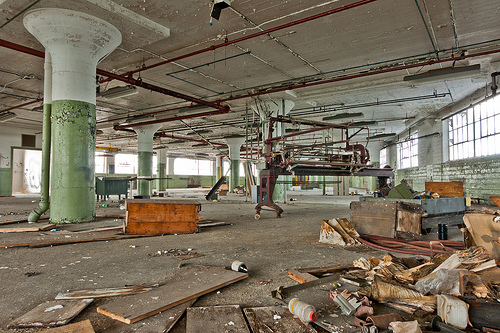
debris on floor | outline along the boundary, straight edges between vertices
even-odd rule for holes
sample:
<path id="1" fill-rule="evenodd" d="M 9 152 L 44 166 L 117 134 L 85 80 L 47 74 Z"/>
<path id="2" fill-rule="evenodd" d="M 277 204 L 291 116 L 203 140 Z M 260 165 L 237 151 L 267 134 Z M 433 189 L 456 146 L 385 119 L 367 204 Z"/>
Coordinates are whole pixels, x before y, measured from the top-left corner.
<path id="1" fill-rule="evenodd" d="M 343 218 L 339 218 L 337 219 L 323 220 L 320 235 L 319 241 L 323 243 L 333 244 L 337 245 L 346 246 L 346 245 L 350 246 L 360 244 L 358 240 L 359 235 L 357 232 L 347 219 Z"/>

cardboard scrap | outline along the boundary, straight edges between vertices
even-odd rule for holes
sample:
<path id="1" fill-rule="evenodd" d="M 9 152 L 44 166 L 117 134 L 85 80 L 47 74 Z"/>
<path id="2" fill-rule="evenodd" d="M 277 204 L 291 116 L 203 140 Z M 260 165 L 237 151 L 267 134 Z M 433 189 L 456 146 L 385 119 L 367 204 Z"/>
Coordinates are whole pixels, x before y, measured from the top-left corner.
<path id="1" fill-rule="evenodd" d="M 332 219 L 328 220 L 323 220 L 320 235 L 320 242 L 325 243 L 339 245 L 343 246 L 347 245 L 352 246 L 360 243 L 357 239 L 359 235 L 354 228 L 347 219 Z"/>
<path id="2" fill-rule="evenodd" d="M 489 253 L 493 259 L 500 260 L 500 245 L 498 242 L 500 239 L 500 221 L 498 220 L 496 215 L 486 214 L 468 214 L 464 216 L 464 222 L 474 241 L 477 245 L 485 248 Z"/>

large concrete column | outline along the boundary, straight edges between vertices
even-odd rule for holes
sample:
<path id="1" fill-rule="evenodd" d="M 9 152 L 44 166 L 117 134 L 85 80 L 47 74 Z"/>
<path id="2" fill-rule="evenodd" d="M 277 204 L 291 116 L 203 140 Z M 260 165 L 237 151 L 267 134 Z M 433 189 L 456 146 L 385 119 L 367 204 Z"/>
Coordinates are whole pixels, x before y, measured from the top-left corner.
<path id="1" fill-rule="evenodd" d="M 167 153 L 166 155 L 167 150 L 165 149 L 158 149 L 157 152 L 157 171 L 158 175 L 157 175 L 159 179 L 157 181 L 157 190 L 160 191 L 164 191 L 167 187 L 167 179 L 160 179 L 162 178 L 166 178 L 167 176 Z"/>
<path id="2" fill-rule="evenodd" d="M 85 14 L 65 9 L 52 8 L 31 10 L 24 18 L 24 24 L 30 33 L 34 35 L 50 54 L 52 59 L 52 153 L 51 204 L 50 214 L 52 223 L 67 223 L 91 221 L 95 218 L 95 167 L 94 163 L 96 122 L 95 116 L 96 92 L 95 88 L 96 68 L 98 62 L 117 47 L 121 42 L 121 34 L 114 26 L 98 18 Z"/>
<path id="3" fill-rule="evenodd" d="M 372 141 L 368 143 L 367 148 L 368 149 L 370 158 L 368 163 L 374 165 L 372 166 L 376 168 L 380 167 L 380 153 L 385 142 L 381 141 Z"/>
<path id="4" fill-rule="evenodd" d="M 240 150 L 241 146 L 245 141 L 245 137 L 233 137 L 231 138 L 225 138 L 226 141 L 229 147 L 230 167 L 231 172 L 231 176 L 229 180 L 229 191 L 233 191 L 235 187 L 239 186 L 240 184 L 239 163 L 240 165 Z"/>
<path id="5" fill-rule="evenodd" d="M 223 156 L 216 156 L 215 161 L 216 165 L 215 166 L 215 175 L 217 180 L 221 178 L 223 174 L 223 169 L 222 171 L 223 165 Z"/>
<path id="6" fill-rule="evenodd" d="M 137 175 L 138 179 L 137 188 L 137 195 L 150 195 L 150 181 L 143 178 L 152 178 L 153 152 L 153 136 L 156 131 L 161 127 L 161 124 L 152 124 L 136 127 L 133 129 L 137 132 L 138 148 L 138 170 Z"/>
<path id="7" fill-rule="evenodd" d="M 108 156 L 107 154 L 105 161 L 106 165 L 105 172 L 109 174 L 115 174 L 115 154 L 110 152 Z"/>

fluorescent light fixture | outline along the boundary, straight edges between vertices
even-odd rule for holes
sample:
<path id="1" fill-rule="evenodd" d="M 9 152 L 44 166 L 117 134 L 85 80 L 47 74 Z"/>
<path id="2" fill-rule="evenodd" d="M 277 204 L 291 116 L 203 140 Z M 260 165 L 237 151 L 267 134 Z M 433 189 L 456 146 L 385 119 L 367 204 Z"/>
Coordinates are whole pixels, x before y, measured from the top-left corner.
<path id="1" fill-rule="evenodd" d="M 294 133 L 302 131 L 300 129 L 288 128 L 284 130 L 286 131 L 284 132 L 289 133 Z"/>
<path id="2" fill-rule="evenodd" d="M 233 0 L 214 0 L 214 1 L 211 13 L 211 17 L 219 21 L 221 10 L 230 6 Z"/>
<path id="3" fill-rule="evenodd" d="M 210 145 L 207 143 L 199 143 L 201 144 L 195 144 L 191 146 L 193 147 L 206 147 Z"/>
<path id="4" fill-rule="evenodd" d="M 156 117 L 153 115 L 140 115 L 126 119 L 125 123 L 127 124 L 131 124 L 144 122 L 149 121 L 156 120 Z"/>
<path id="5" fill-rule="evenodd" d="M 132 85 L 126 85 L 128 86 L 115 87 L 107 90 L 99 94 L 98 96 L 103 97 L 108 100 L 134 95 L 139 93 L 138 92 L 137 87 Z"/>
<path id="6" fill-rule="evenodd" d="M 392 137 L 396 136 L 396 133 L 379 133 L 381 134 L 376 134 L 372 136 L 367 137 L 367 139 L 379 139 Z"/>
<path id="7" fill-rule="evenodd" d="M 359 122 L 354 122 L 348 125 L 350 126 L 361 127 L 371 125 L 375 125 L 379 123 L 376 121 L 357 121 Z"/>
<path id="8" fill-rule="evenodd" d="M 36 106 L 31 109 L 31 111 L 38 112 L 44 111 L 43 110 L 43 105 L 38 105 L 40 106 Z"/>
<path id="9" fill-rule="evenodd" d="M 187 133 L 187 135 L 192 135 L 190 136 L 194 135 L 203 134 L 211 133 L 212 131 L 208 129 L 202 129 L 200 130 L 199 130 Z"/>
<path id="10" fill-rule="evenodd" d="M 168 143 L 169 144 L 179 144 L 184 143 L 187 141 L 183 140 L 175 140 Z"/>
<path id="11" fill-rule="evenodd" d="M 5 112 L 0 114 L 0 123 L 2 123 L 13 119 L 17 117 L 17 115 L 15 113 L 11 112 Z"/>
<path id="12" fill-rule="evenodd" d="M 325 117 L 321 120 L 325 121 L 334 120 L 345 119 L 349 119 L 362 117 L 365 115 L 361 112 L 357 112 L 359 113 L 342 113 L 331 116 Z"/>
<path id="13" fill-rule="evenodd" d="M 297 93 L 295 91 L 291 90 L 285 90 L 285 94 L 286 93 L 291 96 L 295 98 L 297 98 Z"/>
<path id="14" fill-rule="evenodd" d="M 476 74 L 480 74 L 480 64 L 475 65 L 462 67 L 455 67 L 439 69 L 429 71 L 425 73 L 413 75 L 405 76 L 402 81 L 409 82 L 429 82 L 439 80 L 444 80 L 462 78 Z"/>

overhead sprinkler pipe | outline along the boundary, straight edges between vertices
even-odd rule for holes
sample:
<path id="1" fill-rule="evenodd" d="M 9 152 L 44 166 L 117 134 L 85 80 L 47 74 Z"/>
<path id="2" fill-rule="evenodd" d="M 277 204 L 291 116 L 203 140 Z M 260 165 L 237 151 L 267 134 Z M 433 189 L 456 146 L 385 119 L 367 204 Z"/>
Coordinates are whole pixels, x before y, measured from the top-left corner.
<path id="1" fill-rule="evenodd" d="M 135 79 L 132 77 L 128 77 L 109 72 L 104 70 L 97 69 L 96 74 L 104 76 L 127 83 L 133 85 L 142 87 L 142 88 L 157 92 L 174 97 L 189 101 L 209 107 L 221 110 L 225 110 L 228 106 L 222 106 L 217 103 L 208 102 L 197 98 L 180 93 L 161 87 L 145 82 L 141 79 Z M 0 39 L 0 46 L 42 58 L 46 55 L 43 52 L 33 49 Z"/>
<path id="2" fill-rule="evenodd" d="M 127 72 L 122 76 L 128 76 L 169 63 L 211 51 L 250 39 L 284 29 L 320 18 L 348 10 L 357 7 L 373 2 L 378 0 L 363 0 L 321 13 L 301 19 L 272 28 L 260 31 L 256 33 L 241 37 L 231 41 L 226 41 L 217 45 L 213 45 L 203 49 L 186 54 L 166 60 L 159 62 L 155 64 L 143 67 L 139 69 Z M 110 77 L 100 82 L 106 82 L 114 77 Z"/>
<path id="3" fill-rule="evenodd" d="M 50 213 L 51 221 L 57 223 L 75 223 L 95 220 L 95 167 L 94 163 L 96 126 L 96 94 L 95 87 L 96 67 L 99 61 L 115 49 L 121 42 L 121 34 L 114 26 L 94 16 L 70 10 L 57 8 L 44 8 L 30 11 L 25 15 L 23 23 L 29 32 L 44 46 L 52 61 L 52 106 L 51 110 L 52 128 L 52 174 L 58 177 L 51 177 Z"/>
<path id="4" fill-rule="evenodd" d="M 51 118 L 52 96 L 52 66 L 50 53 L 46 52 L 44 67 L 44 89 L 43 110 L 42 145 L 42 161 L 41 182 L 40 201 L 38 207 L 31 212 L 28 218 L 28 222 L 37 222 L 42 214 L 43 214 L 48 210 L 50 201 L 49 192 L 50 170 L 50 158 L 51 136 Z"/>
<path id="5" fill-rule="evenodd" d="M 11 107 L 4 109 L 0 110 L 0 113 L 6 112 L 12 110 L 17 109 L 34 104 L 38 103 L 42 101 L 42 99 L 38 98 L 36 100 L 25 103 Z"/>

